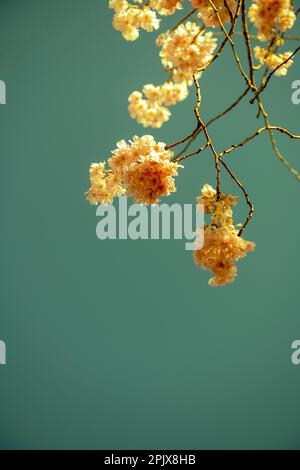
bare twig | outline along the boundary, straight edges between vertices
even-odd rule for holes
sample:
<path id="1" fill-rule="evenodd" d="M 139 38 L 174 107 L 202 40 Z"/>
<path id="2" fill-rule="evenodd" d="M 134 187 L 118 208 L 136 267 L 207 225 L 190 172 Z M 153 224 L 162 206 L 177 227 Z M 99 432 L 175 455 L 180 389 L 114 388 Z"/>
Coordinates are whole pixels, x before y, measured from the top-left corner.
<path id="1" fill-rule="evenodd" d="M 189 18 L 194 15 L 197 11 L 197 9 L 194 9 L 192 10 L 176 24 L 170 31 L 171 32 L 175 31 L 175 30 Z"/>
<path id="2" fill-rule="evenodd" d="M 247 94 L 249 90 L 249 87 L 244 90 L 244 91 L 233 103 L 224 110 L 212 118 L 206 123 L 206 127 L 209 127 L 212 123 L 216 121 L 225 115 L 229 112 L 242 101 L 242 100 Z M 167 148 L 171 148 L 175 146 L 185 142 L 188 140 L 190 140 L 184 148 L 175 158 L 179 157 L 185 153 L 192 143 L 202 130 L 202 128 L 198 128 L 198 124 L 196 128 L 188 137 L 177 142 L 177 143 L 167 147 Z"/>
<path id="3" fill-rule="evenodd" d="M 217 173 L 216 180 L 216 187 L 217 197 L 219 197 L 220 193 L 220 173 L 219 160 L 219 156 L 216 150 L 208 133 L 207 128 L 200 115 L 201 94 L 200 87 L 196 74 L 193 74 L 193 78 L 196 89 L 197 101 L 195 109 L 195 113 L 197 121 L 202 128 L 205 136 L 206 138 L 207 144 L 211 149 L 212 153 L 214 157 L 216 172 Z"/>
<path id="4" fill-rule="evenodd" d="M 202 72 L 207 69 L 207 67 L 213 63 L 221 54 L 226 44 L 227 43 L 234 32 L 236 25 L 240 12 L 242 1 L 243 0 L 239 0 L 238 3 L 236 12 L 229 33 L 226 34 L 225 38 L 222 43 L 215 55 L 205 64 L 205 66 L 197 70 L 196 73 Z"/>
<path id="5" fill-rule="evenodd" d="M 179 162 L 184 160 L 192 156 L 200 154 L 201 152 L 207 148 L 209 144 L 207 143 L 205 144 L 194 152 L 191 153 L 179 158 L 178 157 L 173 159 L 172 161 L 174 161 Z"/>
<path id="6" fill-rule="evenodd" d="M 233 145 L 220 153 L 220 158 L 238 148 L 241 147 L 262 133 L 266 131 L 277 131 L 284 134 L 293 139 L 300 139 L 300 136 L 292 134 L 292 133 L 281 127 L 268 125 L 264 127 L 259 129 L 254 133 L 247 137 L 243 140 L 237 144 Z"/>
<path id="7" fill-rule="evenodd" d="M 246 220 L 241 228 L 238 233 L 238 236 L 241 236 L 253 215 L 254 211 L 254 206 L 250 199 L 250 198 L 242 183 L 240 181 L 235 175 L 229 168 L 227 164 L 222 160 L 219 161 L 242 191 L 245 197 L 247 203 L 249 207 L 249 212 L 247 216 Z"/>
<path id="8" fill-rule="evenodd" d="M 250 100 L 250 103 L 253 104 L 254 102 L 266 87 L 268 84 L 270 80 L 277 70 L 285 64 L 300 50 L 300 46 L 296 48 L 296 49 L 291 55 L 280 64 L 271 71 L 262 85 L 256 93 L 254 97 Z"/>

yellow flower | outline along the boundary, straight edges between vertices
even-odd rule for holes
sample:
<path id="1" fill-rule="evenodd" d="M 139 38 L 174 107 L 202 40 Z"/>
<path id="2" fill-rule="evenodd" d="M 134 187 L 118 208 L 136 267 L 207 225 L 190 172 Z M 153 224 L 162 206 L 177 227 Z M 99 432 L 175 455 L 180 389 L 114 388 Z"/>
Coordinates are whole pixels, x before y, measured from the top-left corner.
<path id="1" fill-rule="evenodd" d="M 283 53 L 277 55 L 273 52 L 271 52 L 266 49 L 259 46 L 255 46 L 254 50 L 255 56 L 262 64 L 266 64 L 270 69 L 274 69 L 280 65 L 292 55 L 292 51 L 287 51 Z M 293 60 L 289 58 L 289 60 L 276 70 L 275 73 L 276 76 L 285 76 L 287 73 L 289 67 L 293 64 Z"/>
<path id="2" fill-rule="evenodd" d="M 89 170 L 90 180 L 91 185 L 89 189 L 86 193 L 87 200 L 93 205 L 96 205 L 100 203 L 105 204 L 111 204 L 115 196 L 120 196 L 124 193 L 124 189 L 121 185 L 121 177 L 105 169 L 105 163 L 101 162 L 99 163 L 92 163 Z"/>
<path id="3" fill-rule="evenodd" d="M 217 44 L 217 40 L 213 36 L 212 32 L 202 34 L 199 26 L 193 22 L 182 24 L 173 31 L 159 36 L 157 40 L 157 45 L 161 47 L 160 55 L 162 63 L 165 67 L 174 69 L 173 74 L 173 80 L 177 83 L 185 82 L 192 84 L 192 77 L 194 72 L 207 64 L 211 58 Z"/>
<path id="4" fill-rule="evenodd" d="M 174 178 L 178 173 L 177 172 L 178 164 L 169 160 L 168 158 L 162 158 L 158 155 L 150 155 L 146 157 L 143 157 L 138 161 L 130 166 L 124 174 L 124 183 L 126 187 L 128 196 L 133 196 L 136 203 L 149 204 L 155 204 L 159 202 L 160 197 L 169 195 L 176 190 Z"/>
<path id="5" fill-rule="evenodd" d="M 166 16 L 171 15 L 176 12 L 177 9 L 182 9 L 182 0 L 150 0 L 150 6 L 156 10 L 160 15 Z"/>
<path id="6" fill-rule="evenodd" d="M 231 225 L 233 222 L 232 215 L 232 211 L 231 207 L 235 206 L 237 203 L 237 196 L 225 194 L 221 193 L 217 199 L 216 190 L 206 183 L 201 190 L 201 195 L 197 198 L 197 202 L 204 205 L 204 212 L 212 215 L 212 223 L 216 225 Z"/>
<path id="7" fill-rule="evenodd" d="M 170 82 L 166 82 L 165 84 L 158 86 L 151 84 L 144 85 L 143 92 L 146 98 L 145 100 L 141 92 L 135 91 L 130 95 L 128 100 L 129 102 L 128 109 L 130 116 L 145 127 L 159 128 L 168 120 L 171 115 L 171 113 L 166 106 L 174 105 L 178 102 L 184 100 L 188 94 L 188 90 L 185 83 L 177 84 Z"/>
<path id="8" fill-rule="evenodd" d="M 135 6 L 130 5 L 126 0 L 110 0 L 109 5 L 110 8 L 116 10 L 113 19 L 113 26 L 116 30 L 121 32 L 125 40 L 133 41 L 139 38 L 139 29 L 141 28 L 149 32 L 151 32 L 159 28 L 160 20 L 156 17 L 156 12 L 148 7 L 147 5 Z M 135 0 L 139 3 L 141 1 Z"/>
<path id="9" fill-rule="evenodd" d="M 238 236 L 238 232 L 233 226 L 221 226 L 217 227 L 213 225 L 209 225 L 204 228 L 204 244 L 202 248 L 194 251 L 193 254 L 195 263 L 201 268 L 210 270 L 215 275 L 209 281 L 209 285 L 214 286 L 224 285 L 233 282 L 237 274 L 236 261 L 245 256 L 249 252 L 255 250 L 255 243 L 244 240 L 242 237 Z"/>
<path id="10" fill-rule="evenodd" d="M 293 10 L 293 6 L 290 0 L 254 0 L 249 9 L 249 19 L 255 25 L 258 30 L 258 36 L 261 41 L 266 41 L 272 38 L 276 32 L 276 28 L 277 26 L 280 32 L 284 32 L 288 29 L 292 28 L 296 20 L 296 16 Z"/>
<path id="11" fill-rule="evenodd" d="M 162 196 L 167 196 L 176 190 L 173 176 L 177 176 L 178 163 L 170 161 L 173 154 L 170 150 L 166 150 L 166 145 L 161 142 L 156 142 L 153 137 L 149 135 L 140 137 L 134 136 L 132 140 L 127 143 L 123 140 L 117 143 L 117 148 L 112 151 L 113 156 L 108 161 L 111 170 L 105 170 L 105 162 L 97 163 L 92 163 L 90 169 L 90 179 L 91 185 L 89 191 L 86 193 L 88 201 L 92 204 L 96 204 L 101 203 L 108 204 L 112 202 L 114 197 L 124 194 L 134 197 L 135 201 L 145 204 L 152 204 L 157 203 Z"/>
<path id="12" fill-rule="evenodd" d="M 233 195 L 229 195 L 221 193 L 218 198 L 215 190 L 207 184 L 202 187 L 201 195 L 197 198 L 197 202 L 204 205 L 204 209 L 207 214 L 211 214 L 211 224 L 205 226 L 204 231 L 204 245 L 199 249 L 194 250 L 193 254 L 195 263 L 202 269 L 209 269 L 215 276 L 209 280 L 209 285 L 214 286 L 224 285 L 233 282 L 237 274 L 236 261 L 255 249 L 255 243 L 244 240 L 240 235 L 237 229 L 233 224 L 232 208 L 237 202 L 237 196 Z"/>

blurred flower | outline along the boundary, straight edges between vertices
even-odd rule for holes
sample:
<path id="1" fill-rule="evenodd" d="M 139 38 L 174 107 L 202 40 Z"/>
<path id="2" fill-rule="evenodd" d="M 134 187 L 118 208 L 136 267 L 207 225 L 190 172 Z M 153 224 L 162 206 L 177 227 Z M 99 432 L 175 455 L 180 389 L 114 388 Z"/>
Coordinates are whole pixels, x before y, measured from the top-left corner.
<path id="1" fill-rule="evenodd" d="M 203 21 L 206 27 L 220 27 L 220 23 L 218 19 L 217 15 L 211 3 L 207 0 L 191 0 L 193 8 L 198 8 L 199 12 L 199 16 Z M 234 17 L 237 5 L 237 0 L 227 0 L 227 7 L 224 0 L 211 0 L 217 10 L 222 23 L 230 23 L 231 19 L 228 9 L 229 9 Z"/>
<path id="2" fill-rule="evenodd" d="M 255 57 L 259 60 L 261 64 L 266 64 L 269 68 L 274 70 L 277 67 L 290 57 L 293 53 L 291 51 L 287 51 L 283 53 L 277 55 L 273 52 L 259 46 L 255 46 L 254 49 Z M 293 64 L 293 60 L 290 59 L 275 71 L 275 75 L 280 76 L 285 76 L 287 73 L 289 67 Z"/>
<path id="3" fill-rule="evenodd" d="M 296 16 L 293 10 L 293 6 L 290 0 L 253 0 L 253 2 L 249 9 L 249 19 L 255 25 L 258 30 L 258 36 L 261 41 L 266 41 L 272 38 L 276 32 L 276 28 L 277 26 L 280 32 L 284 32 L 288 29 L 292 28 L 296 20 Z"/>

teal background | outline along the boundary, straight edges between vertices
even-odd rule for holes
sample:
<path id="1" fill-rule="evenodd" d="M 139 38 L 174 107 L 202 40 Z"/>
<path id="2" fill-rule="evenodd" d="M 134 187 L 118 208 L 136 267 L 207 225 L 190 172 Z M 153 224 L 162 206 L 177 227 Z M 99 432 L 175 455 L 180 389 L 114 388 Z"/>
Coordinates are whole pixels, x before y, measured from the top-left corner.
<path id="1" fill-rule="evenodd" d="M 1 151 L 1 296 L 0 337 L 7 345 L 7 366 L 0 366 L 0 448 L 5 449 L 162 449 L 269 448 L 300 449 L 300 367 L 291 364 L 291 342 L 300 337 L 299 294 L 299 204 L 300 186 L 273 155 L 267 135 L 262 135 L 226 160 L 245 184 L 256 205 L 256 214 L 244 235 L 257 243 L 257 250 L 239 263 L 239 276 L 233 285 L 217 289 L 207 287 L 209 273 L 198 270 L 182 241 L 100 241 L 95 236 L 96 210 L 85 202 L 83 194 L 88 186 L 89 162 L 107 158 L 118 140 L 148 133 L 169 144 L 185 136 L 194 127 L 194 90 L 188 100 L 173 108 L 173 118 L 160 130 L 145 130 L 127 116 L 127 98 L 130 92 L 148 82 L 161 83 L 165 77 L 160 64 L 154 34 L 142 33 L 139 42 L 127 43 L 111 26 L 112 14 L 102 0 L 0 0 L 0 78 L 7 83 L 7 104 L 0 107 Z M 231 103 L 245 89 L 228 49 L 201 80 L 203 98 L 202 113 L 206 120 Z M 300 78 L 300 66 L 298 57 L 286 78 L 275 78 L 266 95 L 265 105 L 272 108 L 271 120 L 299 134 L 300 107 L 291 104 L 291 82 Z M 209 128 L 218 149 L 222 150 L 256 129 L 255 109 L 246 100 L 231 114 Z M 193 202 L 203 183 L 215 183 L 212 157 L 207 152 L 204 157 L 187 160 L 177 180 L 178 191 L 168 201 Z M 279 135 L 281 150 L 300 169 L 299 143 Z M 236 220 L 241 222 L 247 213 L 242 197 Z M 232 183 L 224 174 L 223 191 L 237 192 Z M 174 17 L 164 23 L 175 24 Z"/>

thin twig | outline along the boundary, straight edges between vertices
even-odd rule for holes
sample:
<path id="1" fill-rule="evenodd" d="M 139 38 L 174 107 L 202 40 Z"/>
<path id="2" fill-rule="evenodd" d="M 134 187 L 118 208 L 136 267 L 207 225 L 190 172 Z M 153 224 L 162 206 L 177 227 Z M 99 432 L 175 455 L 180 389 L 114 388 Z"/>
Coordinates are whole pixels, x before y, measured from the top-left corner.
<path id="1" fill-rule="evenodd" d="M 253 85 L 244 70 L 239 57 L 236 51 L 234 41 L 233 41 L 230 33 L 228 33 L 225 27 L 219 14 L 218 10 L 215 6 L 212 0 L 208 0 L 208 1 L 214 10 L 221 28 L 227 39 L 228 40 L 232 50 L 234 57 L 239 69 L 241 74 L 245 80 L 247 85 L 251 88 L 254 89 Z M 241 0 L 241 5 L 242 7 L 243 0 Z"/>
<path id="2" fill-rule="evenodd" d="M 179 162 L 185 160 L 185 159 L 195 155 L 197 155 L 199 154 L 209 146 L 209 144 L 207 143 L 205 144 L 194 152 L 191 153 L 179 158 L 178 157 L 171 160 L 174 161 Z"/>
<path id="3" fill-rule="evenodd" d="M 254 206 L 250 199 L 250 198 L 242 183 L 240 181 L 230 169 L 226 163 L 222 160 L 220 158 L 220 162 L 238 186 L 242 191 L 245 197 L 247 203 L 249 207 L 249 212 L 247 216 L 246 220 L 241 228 L 238 233 L 238 236 L 241 236 L 253 215 L 254 211 Z"/>
<path id="4" fill-rule="evenodd" d="M 239 0 L 236 12 L 229 33 L 225 32 L 227 33 L 221 45 L 216 53 L 205 65 L 205 66 L 197 70 L 196 73 L 199 73 L 205 71 L 209 65 L 211 65 L 214 61 L 218 59 L 218 58 L 221 54 L 226 44 L 227 43 L 234 32 L 235 28 L 240 12 L 242 0 Z"/>
<path id="5" fill-rule="evenodd" d="M 216 172 L 217 173 L 216 178 L 216 189 L 217 197 L 219 197 L 220 193 L 220 173 L 219 160 L 219 156 L 216 150 L 208 133 L 207 128 L 205 124 L 201 118 L 200 113 L 201 95 L 200 86 L 197 78 L 195 72 L 193 75 L 193 79 L 196 89 L 197 101 L 196 106 L 194 111 L 195 111 L 196 118 L 199 124 L 202 128 L 206 138 L 207 144 L 211 149 L 212 153 L 214 157 Z"/>
<path id="6" fill-rule="evenodd" d="M 282 133 L 293 139 L 300 139 L 300 136 L 292 134 L 292 133 L 285 129 L 281 127 L 277 126 L 271 126 L 269 125 L 259 129 L 254 133 L 247 137 L 237 144 L 235 144 L 220 153 L 220 158 L 238 148 L 241 147 L 262 133 L 269 130 L 281 132 Z"/>
<path id="7" fill-rule="evenodd" d="M 249 67 L 249 71 L 250 79 L 253 86 L 254 84 L 254 70 L 252 53 L 251 46 L 250 37 L 247 22 L 246 13 L 246 9 L 245 0 L 243 0 L 242 5 L 242 20 L 243 34 L 244 36 L 247 53 Z"/>
<path id="8" fill-rule="evenodd" d="M 171 32 L 173 32 L 182 24 L 189 18 L 194 15 L 197 11 L 197 9 L 194 9 L 192 10 L 176 24 L 170 31 Z"/>
<path id="9" fill-rule="evenodd" d="M 250 101 L 251 104 L 255 103 L 254 102 L 265 88 L 268 84 L 270 80 L 277 70 L 285 64 L 300 50 L 300 46 L 298 47 L 297 47 L 295 51 L 286 59 L 283 62 L 273 69 L 267 77 L 265 81 L 259 89 L 255 95 Z"/>
<path id="10" fill-rule="evenodd" d="M 216 121 L 225 115 L 229 112 L 242 101 L 242 100 L 247 94 L 249 90 L 249 87 L 244 90 L 244 91 L 233 103 L 224 110 L 212 118 L 206 123 L 206 127 L 209 127 L 212 123 Z M 193 133 L 188 136 L 187 138 L 183 139 L 175 144 L 171 144 L 173 145 L 166 148 L 170 148 L 181 143 L 183 143 L 190 139 L 191 139 L 183 149 L 175 158 L 179 157 L 185 153 L 188 149 L 197 136 L 201 133 L 202 129 L 197 126 Z"/>

